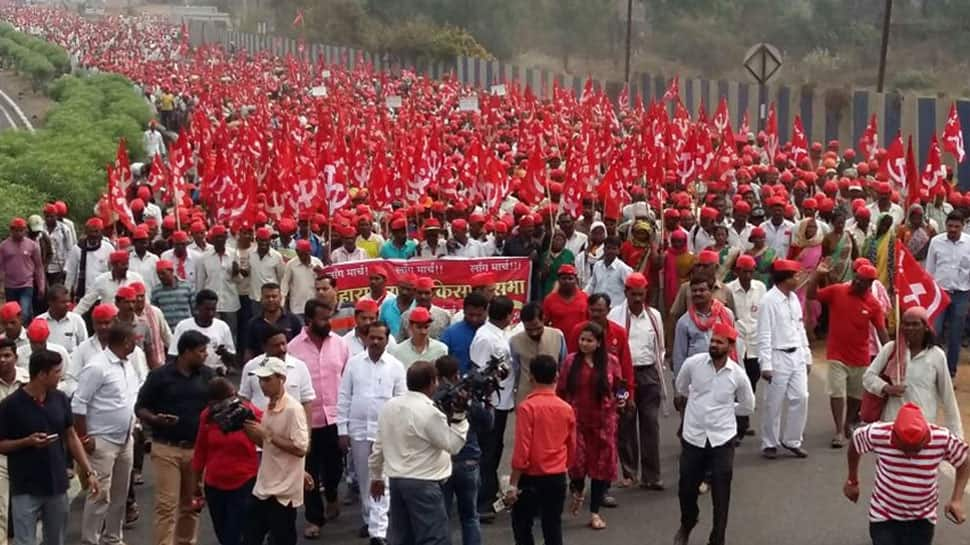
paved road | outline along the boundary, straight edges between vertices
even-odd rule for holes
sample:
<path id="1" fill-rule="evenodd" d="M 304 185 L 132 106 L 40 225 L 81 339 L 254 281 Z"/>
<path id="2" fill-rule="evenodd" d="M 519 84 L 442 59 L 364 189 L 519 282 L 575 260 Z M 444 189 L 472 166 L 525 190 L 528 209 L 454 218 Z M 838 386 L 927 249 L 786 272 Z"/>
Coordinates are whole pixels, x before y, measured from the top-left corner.
<path id="1" fill-rule="evenodd" d="M 0 131 L 8 130 L 12 129 L 17 130 L 28 130 L 33 132 L 33 127 L 27 115 L 15 101 L 15 97 L 8 92 L 3 92 L 8 90 L 8 84 L 11 83 L 5 75 L 0 75 Z"/>
<path id="2" fill-rule="evenodd" d="M 830 450 L 827 445 L 832 433 L 827 401 L 825 397 L 822 365 L 818 365 L 810 380 L 811 399 L 806 444 L 810 457 L 804 460 L 783 457 L 773 462 L 760 458 L 756 438 L 749 438 L 736 453 L 728 541 L 736 544 L 867 545 L 866 501 L 854 506 L 841 496 L 841 486 L 844 476 L 844 450 Z M 662 422 L 665 438 L 662 450 L 663 477 L 669 488 L 660 493 L 635 490 L 614 490 L 621 507 L 603 512 L 609 526 L 606 531 L 595 533 L 585 527 L 589 514 L 564 519 L 566 543 L 609 545 L 669 545 L 678 526 L 679 514 L 676 492 L 678 444 L 673 434 L 677 423 L 672 416 Z M 343 545 L 366 545 L 366 541 L 355 537 L 360 522 L 358 508 L 346 506 L 340 518 L 324 527 L 321 542 Z M 151 543 L 151 463 L 146 460 L 146 477 L 149 482 L 138 490 L 138 498 L 143 510 L 142 518 L 125 536 L 129 545 Z M 970 526 L 957 527 L 944 519 L 941 512 L 936 545 L 965 545 L 970 542 Z M 484 526 L 484 541 L 493 544 L 511 544 L 512 538 L 508 518 L 501 515 L 496 524 Z M 710 529 L 710 498 L 704 495 L 701 499 L 701 520 L 692 537 L 692 544 L 704 544 Z M 203 513 L 200 545 L 217 545 L 207 515 Z M 867 502 L 872 480 L 872 464 L 869 458 L 862 469 L 863 493 Z M 79 502 L 75 502 L 68 543 L 78 543 Z M 948 496 L 953 481 L 944 475 L 940 489 Z M 455 529 L 453 542 L 460 545 L 460 537 Z"/>

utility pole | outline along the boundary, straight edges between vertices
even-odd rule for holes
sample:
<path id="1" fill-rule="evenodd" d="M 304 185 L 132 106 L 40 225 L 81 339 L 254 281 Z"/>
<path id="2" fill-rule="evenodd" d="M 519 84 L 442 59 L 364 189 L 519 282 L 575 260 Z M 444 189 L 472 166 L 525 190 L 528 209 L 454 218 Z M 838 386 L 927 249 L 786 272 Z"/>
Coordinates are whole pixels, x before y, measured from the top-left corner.
<path id="1" fill-rule="evenodd" d="M 881 47 L 877 81 L 877 92 L 883 92 L 884 87 L 886 63 L 887 59 L 889 36 L 893 0 L 885 0 L 885 6 L 882 33 Z"/>
<path id="2" fill-rule="evenodd" d="M 629 84 L 630 78 L 631 52 L 632 17 L 632 10 L 633 0 L 627 0 L 626 38 L 625 51 L 625 83 Z"/>

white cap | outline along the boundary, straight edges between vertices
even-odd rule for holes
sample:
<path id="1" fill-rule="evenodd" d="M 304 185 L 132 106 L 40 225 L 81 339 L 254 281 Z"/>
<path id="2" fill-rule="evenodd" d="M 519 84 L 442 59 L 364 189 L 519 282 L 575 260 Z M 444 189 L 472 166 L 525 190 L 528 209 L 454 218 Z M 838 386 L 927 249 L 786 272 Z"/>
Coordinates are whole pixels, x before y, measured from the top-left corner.
<path id="1" fill-rule="evenodd" d="M 268 377 L 274 375 L 286 376 L 286 365 L 284 361 L 276 357 L 267 357 L 261 361 L 257 367 L 252 372 L 251 370 L 250 375 L 262 378 Z"/>

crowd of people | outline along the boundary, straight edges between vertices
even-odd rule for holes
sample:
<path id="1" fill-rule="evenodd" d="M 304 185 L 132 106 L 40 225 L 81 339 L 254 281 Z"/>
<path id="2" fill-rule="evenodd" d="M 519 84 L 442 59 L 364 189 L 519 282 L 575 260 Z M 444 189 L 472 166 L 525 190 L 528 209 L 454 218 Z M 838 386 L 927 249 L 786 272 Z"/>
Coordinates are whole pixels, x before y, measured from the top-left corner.
<path id="1" fill-rule="evenodd" d="M 669 118 L 664 106 L 615 107 L 592 88 L 578 98 L 557 88 L 547 100 L 511 85 L 507 96 L 480 95 L 480 112 L 461 112 L 457 99 L 473 92 L 456 82 L 328 67 L 325 74 L 304 58 L 253 55 L 211 46 L 189 49 L 183 31 L 156 21 L 116 17 L 88 20 L 57 10 L 3 6 L 0 17 L 69 49 L 79 66 L 128 75 L 160 114 L 145 133 L 143 163 L 122 168 L 122 193 L 107 196 L 92 215 L 55 200 L 28 218 L 9 218 L 9 235 L 0 245 L 0 272 L 5 302 L 0 308 L 0 452 L 6 456 L 0 519 L 17 544 L 34 544 L 38 520 L 49 545 L 65 541 L 68 481 L 77 477 L 85 488 L 81 543 L 122 543 L 124 528 L 141 518 L 137 498 L 147 453 L 154 473 L 153 540 L 160 545 L 196 542 L 201 511 L 207 510 L 221 545 L 294 544 L 298 536 L 297 509 L 303 507 L 302 536 L 317 539 L 348 497 L 360 502 L 360 536 L 373 544 L 450 543 L 449 518 L 456 518 L 464 545 L 482 543 L 481 523 L 492 523 L 508 507 L 517 544 L 530 545 L 537 516 L 547 545 L 562 544 L 562 512 L 575 516 L 588 504 L 590 529 L 605 530 L 614 487 L 662 491 L 661 436 L 678 434 L 681 525 L 674 543 L 686 544 L 699 516 L 698 496 L 709 492 L 713 502 L 712 545 L 725 544 L 735 447 L 754 434 L 764 459 L 810 456 L 804 441 L 813 340 L 825 338 L 834 450 L 848 446 L 847 498 L 858 499 L 858 456 L 875 451 L 881 465 L 869 513 L 873 544 L 931 543 L 937 503 L 935 468 L 944 459 L 957 468 L 955 490 L 945 509 L 954 522 L 964 522 L 962 495 L 970 470 L 954 388 L 970 298 L 970 201 L 947 180 L 916 199 L 890 181 L 885 149 L 847 150 L 837 141 L 796 149 L 769 131 L 756 134 L 700 119 Z M 488 272 L 471 277 L 456 315 L 436 305 L 435 278 L 390 274 L 385 259 L 479 258 L 524 257 L 531 263 L 530 301 L 517 307 Z M 894 300 L 900 252 L 917 259 L 950 300 L 942 312 Z M 496 360 L 509 370 L 493 396 L 479 399 L 461 389 L 462 380 Z M 328 266 L 360 261 L 369 273 L 369 294 L 349 301 Z M 680 414 L 678 429 L 661 429 L 661 416 L 672 404 Z M 391 112 L 380 102 L 392 91 L 405 95 L 407 106 Z M 444 412 L 436 400 L 457 390 L 459 403 Z M 758 386 L 762 391 L 758 430 L 751 425 Z M 321 84 L 330 90 L 323 100 L 304 91 Z M 906 473 L 914 456 L 935 463 Z M 506 437 L 513 437 L 510 465 L 503 465 Z"/>

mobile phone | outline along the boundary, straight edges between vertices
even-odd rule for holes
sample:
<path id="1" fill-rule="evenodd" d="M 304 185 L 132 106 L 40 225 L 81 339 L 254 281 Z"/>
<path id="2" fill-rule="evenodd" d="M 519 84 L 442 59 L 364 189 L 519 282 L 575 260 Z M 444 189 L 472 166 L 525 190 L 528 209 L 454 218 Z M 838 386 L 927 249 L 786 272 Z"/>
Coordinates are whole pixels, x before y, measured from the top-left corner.
<path id="1" fill-rule="evenodd" d="M 945 513 L 946 518 L 952 522 L 956 524 L 959 524 L 959 522 L 952 513 L 948 510 L 946 510 Z"/>
<path id="2" fill-rule="evenodd" d="M 46 440 L 49 441 L 54 441 L 58 439 L 60 435 L 52 433 L 46 435 Z"/>

